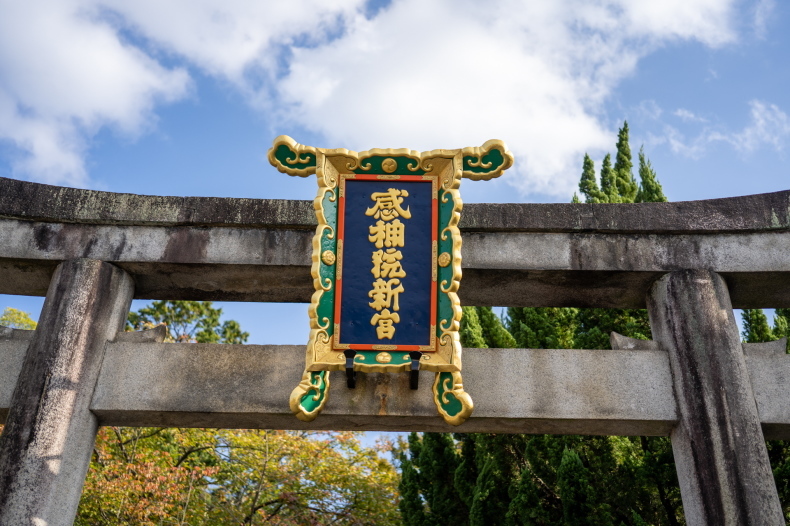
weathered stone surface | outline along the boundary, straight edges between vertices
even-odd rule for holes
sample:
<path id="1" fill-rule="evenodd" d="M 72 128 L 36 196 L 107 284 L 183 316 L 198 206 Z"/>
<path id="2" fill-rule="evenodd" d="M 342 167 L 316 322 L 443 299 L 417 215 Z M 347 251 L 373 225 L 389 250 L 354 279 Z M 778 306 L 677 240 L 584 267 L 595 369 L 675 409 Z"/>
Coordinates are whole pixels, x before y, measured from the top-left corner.
<path id="1" fill-rule="evenodd" d="M 641 307 L 651 283 L 665 272 L 681 268 L 709 268 L 722 274 L 729 283 L 736 307 L 790 307 L 790 232 L 778 230 L 770 233 L 732 234 L 637 234 L 485 232 L 464 232 L 462 301 L 467 305 Z M 146 299 L 188 299 L 248 301 L 309 302 L 313 289 L 310 268 L 312 230 L 267 227 L 263 228 L 116 225 L 34 222 L 0 218 L 0 271 L 6 278 L 0 282 L 0 293 L 34 295 L 43 294 L 55 265 L 62 260 L 86 257 L 111 262 L 127 271 L 135 279 L 136 297 Z"/>
<path id="2" fill-rule="evenodd" d="M 624 204 L 465 204 L 460 229 L 468 231 L 664 233 L 718 233 L 790 230 L 790 191 L 741 197 L 687 202 Z M 315 228 L 315 219 L 311 201 L 294 201 L 199 197 L 169 197 L 111 193 L 43 185 L 0 177 L 0 216 L 30 220 L 100 224 L 213 226 L 226 225 L 254 227 L 277 226 L 281 228 Z"/>
<path id="3" fill-rule="evenodd" d="M 610 332 L 610 342 L 612 349 L 625 350 L 651 350 L 656 351 L 660 350 L 659 347 L 658 342 L 651 340 L 644 340 L 627 337 L 616 332 Z"/>
<path id="4" fill-rule="evenodd" d="M 293 418 L 287 407 L 287 395 L 302 374 L 298 367 L 283 367 L 282 363 L 298 363 L 304 353 L 304 346 L 234 346 L 137 343 L 125 340 L 138 333 L 125 333 L 109 344 L 92 407 L 110 423 L 118 425 L 236 427 L 395 430 L 447 430 L 430 401 L 431 374 L 423 372 L 420 391 L 409 391 L 406 375 L 359 375 L 359 388 L 348 391 L 339 373 L 333 373 L 332 398 L 327 410 L 333 416 L 305 424 Z M 464 378 L 466 388 L 473 394 L 476 406 L 473 418 L 464 426 L 480 431 L 497 432 L 586 433 L 631 435 L 646 434 L 667 435 L 677 419 L 667 353 L 650 349 L 637 351 L 490 349 L 465 349 Z M 790 355 L 757 351 L 746 356 L 747 364 L 766 438 L 790 439 L 790 405 L 786 403 L 786 387 L 790 381 Z M 0 421 L 4 419 L 29 341 L 23 339 L 0 341 Z M 515 384 L 520 384 L 523 400 L 509 398 Z M 171 380 L 176 382 L 171 389 L 163 386 Z M 562 418 L 552 422 L 550 415 L 557 414 Z M 558 371 L 569 371 L 567 378 Z"/>
<path id="5" fill-rule="evenodd" d="M 145 414 L 150 424 L 329 429 L 448 430 L 431 401 L 432 373 L 422 373 L 421 388 L 415 392 L 408 389 L 408 375 L 360 375 L 358 389 L 348 391 L 340 373 L 333 373 L 332 395 L 320 418 L 307 425 L 293 418 L 288 406 L 288 394 L 299 382 L 301 369 L 282 365 L 301 362 L 304 346 L 242 346 L 151 344 L 144 346 L 114 343 L 108 349 L 91 409 L 105 422 L 130 424 Z M 475 416 L 458 430 L 513 432 L 584 432 L 595 434 L 641 430 L 651 434 L 666 434 L 675 417 L 666 353 L 633 353 L 617 351 L 541 350 L 489 350 L 467 349 L 464 356 L 464 386 L 475 401 Z"/>
<path id="6" fill-rule="evenodd" d="M 780 338 L 782 339 L 769 342 L 751 343 L 744 343 L 743 346 L 744 351 L 747 355 L 756 354 L 781 355 L 780 356 L 787 354 L 787 337 Z"/>
<path id="7" fill-rule="evenodd" d="M 106 343 L 122 329 L 132 297 L 132 280 L 123 271 L 109 264 L 94 260 L 81 259 L 64 262 L 58 267 L 47 295 L 37 329 L 32 340 L 7 340 L 1 344 L 27 347 L 12 397 L 6 423 L 0 442 L 0 525 L 70 525 L 76 512 L 84 477 L 88 467 L 98 423 L 89 406 L 101 366 Z M 18 357 L 4 358 L 3 365 L 18 363 Z"/>
<path id="8" fill-rule="evenodd" d="M 784 520 L 769 462 L 756 401 L 726 285 L 721 277 L 707 270 L 686 270 L 671 273 L 657 281 L 647 299 L 652 332 L 661 349 L 668 352 L 679 413 L 679 423 L 671 435 L 674 455 L 679 477 L 687 525 L 782 525 Z"/>

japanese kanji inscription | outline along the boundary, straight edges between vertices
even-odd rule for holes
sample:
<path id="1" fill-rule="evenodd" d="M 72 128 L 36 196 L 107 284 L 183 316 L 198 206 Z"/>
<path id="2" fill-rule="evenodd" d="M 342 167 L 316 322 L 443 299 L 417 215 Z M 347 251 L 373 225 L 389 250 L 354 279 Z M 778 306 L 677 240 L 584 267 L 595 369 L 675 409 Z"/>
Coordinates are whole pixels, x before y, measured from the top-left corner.
<path id="1" fill-rule="evenodd" d="M 480 147 L 420 152 L 404 149 L 375 149 L 359 153 L 343 149 L 322 149 L 299 144 L 287 136 L 279 136 L 268 153 L 269 160 L 280 172 L 303 177 L 316 174 L 319 189 L 314 204 L 318 224 L 313 241 L 312 273 L 315 289 L 309 309 L 310 327 L 304 376 L 290 396 L 290 406 L 297 418 L 309 422 L 319 414 L 328 397 L 329 371 L 345 369 L 349 388 L 355 386 L 357 372 L 410 372 L 412 388 L 417 388 L 418 370 L 434 371 L 433 398 L 440 415 L 450 424 L 459 425 L 471 415 L 473 402 L 463 388 L 461 373 L 461 348 L 458 331 L 462 313 L 457 294 L 461 278 L 461 238 L 458 226 L 462 205 L 459 190 L 461 177 L 484 181 L 498 176 L 512 165 L 513 157 L 503 142 L 493 139 Z"/>

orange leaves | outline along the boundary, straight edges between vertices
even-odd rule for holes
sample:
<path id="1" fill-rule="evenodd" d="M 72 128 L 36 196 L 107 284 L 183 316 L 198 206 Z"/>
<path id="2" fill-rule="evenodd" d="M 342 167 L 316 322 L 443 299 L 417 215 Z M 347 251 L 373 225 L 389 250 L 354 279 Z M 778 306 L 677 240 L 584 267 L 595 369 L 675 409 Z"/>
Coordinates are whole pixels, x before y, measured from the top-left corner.
<path id="1" fill-rule="evenodd" d="M 101 428 L 76 524 L 267 524 L 284 525 L 307 524 L 397 524 L 397 475 L 392 464 L 379 456 L 379 449 L 362 447 L 358 433 L 243 430 Z"/>

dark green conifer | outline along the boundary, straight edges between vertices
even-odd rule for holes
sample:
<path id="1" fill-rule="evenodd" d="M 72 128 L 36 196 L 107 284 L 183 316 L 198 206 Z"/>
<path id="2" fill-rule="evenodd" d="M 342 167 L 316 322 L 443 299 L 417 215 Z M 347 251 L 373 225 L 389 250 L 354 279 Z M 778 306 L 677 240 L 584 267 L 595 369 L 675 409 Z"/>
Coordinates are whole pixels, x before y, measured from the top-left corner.
<path id="1" fill-rule="evenodd" d="M 511 498 L 509 490 L 517 475 L 514 443 L 524 441 L 519 435 L 483 434 L 477 436 L 476 445 L 476 455 L 478 474 L 469 519 L 470 526 L 487 526 L 493 524 L 506 524 L 507 517 Z"/>
<path id="2" fill-rule="evenodd" d="M 743 327 L 742 336 L 745 342 L 750 343 L 769 342 L 777 339 L 774 335 L 768 323 L 767 318 L 762 309 L 744 309 L 742 312 L 742 321 Z"/>
<path id="3" fill-rule="evenodd" d="M 601 199 L 597 202 L 606 203 L 615 203 L 620 202 L 615 173 L 611 164 L 611 155 L 607 153 L 603 160 L 600 179 L 601 179 L 601 190 L 602 194 Z"/>
<path id="4" fill-rule="evenodd" d="M 642 146 L 638 154 L 639 160 L 639 165 L 640 185 L 636 197 L 635 202 L 639 203 L 644 202 L 665 202 L 668 200 L 663 193 L 662 185 L 657 180 L 656 175 L 649 160 L 645 155 Z"/>
<path id="5" fill-rule="evenodd" d="M 573 348 L 574 337 L 576 330 L 578 309 L 572 308 L 534 307 L 512 307 L 507 309 L 507 328 L 520 348 L 549 349 L 558 349 Z"/>
<path id="6" fill-rule="evenodd" d="M 399 491 L 401 498 L 399 506 L 404 526 L 424 526 L 426 522 L 425 505 L 421 495 L 421 487 L 420 474 L 417 467 L 421 446 L 421 442 L 418 435 L 412 431 L 408 438 L 409 449 L 399 452 L 398 456 L 401 472 L 401 479 L 399 485 Z"/>
<path id="7" fill-rule="evenodd" d="M 585 203 L 594 203 L 605 202 L 605 194 L 599 188 L 596 179 L 594 164 L 593 160 L 585 153 L 583 162 L 582 175 L 579 184 L 579 190 L 585 197 Z M 574 193 L 574 199 L 578 202 L 578 197 Z"/>
<path id="8" fill-rule="evenodd" d="M 516 348 L 516 342 L 512 335 L 504 326 L 499 318 L 493 311 L 492 307 L 476 307 L 478 317 L 482 331 L 483 338 L 491 348 Z"/>
<path id="9" fill-rule="evenodd" d="M 592 526 L 591 520 L 593 513 L 591 503 L 592 497 L 588 470 L 584 466 L 578 454 L 571 449 L 565 449 L 557 473 L 558 488 L 563 510 L 563 524 L 567 526 Z"/>
<path id="10" fill-rule="evenodd" d="M 788 338 L 787 343 L 787 352 L 790 352 L 790 308 L 780 308 L 775 310 L 773 333 L 776 339 L 785 337 Z"/>
<path id="11" fill-rule="evenodd" d="M 629 142 L 629 130 L 627 120 L 620 129 L 618 133 L 618 140 L 615 147 L 617 151 L 613 170 L 614 172 L 619 200 L 609 202 L 617 202 L 634 203 L 637 195 L 638 187 L 632 172 L 633 162 Z"/>
<path id="12" fill-rule="evenodd" d="M 459 334 L 460 340 L 463 347 L 480 348 L 489 348 L 483 335 L 483 331 L 476 307 L 462 307 L 463 312 L 463 316 L 460 323 Z"/>

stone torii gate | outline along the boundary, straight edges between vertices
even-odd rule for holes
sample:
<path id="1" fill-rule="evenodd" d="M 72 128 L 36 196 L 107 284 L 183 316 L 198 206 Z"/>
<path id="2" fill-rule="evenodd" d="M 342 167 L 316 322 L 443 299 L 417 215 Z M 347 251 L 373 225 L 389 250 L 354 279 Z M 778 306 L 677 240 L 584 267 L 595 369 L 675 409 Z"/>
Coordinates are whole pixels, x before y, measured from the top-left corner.
<path id="1" fill-rule="evenodd" d="M 164 344 L 162 331 L 121 332 L 132 298 L 247 301 L 309 302 L 312 289 L 310 274 L 311 240 L 315 225 L 311 201 L 157 197 L 62 188 L 0 178 L 0 293 L 47 296 L 36 331 L 0 329 L 0 422 L 6 422 L 0 445 L 0 526 L 72 524 L 98 425 L 416 431 L 450 431 L 435 411 L 429 389 L 410 391 L 407 375 L 362 374 L 354 391 L 337 382 L 321 418 L 307 424 L 292 417 L 287 397 L 303 371 L 277 364 L 299 362 L 305 346 Z M 655 342 L 642 342 L 613 336 L 613 350 L 468 349 L 464 356 L 464 386 L 476 402 L 474 416 L 453 431 L 472 432 L 671 435 L 687 524 L 784 524 L 763 438 L 790 439 L 790 360 L 781 343 L 742 345 L 731 308 L 790 307 L 790 191 L 697 202 L 626 204 L 467 204 L 460 226 L 464 248 L 461 302 L 470 305 L 648 308 Z"/>

